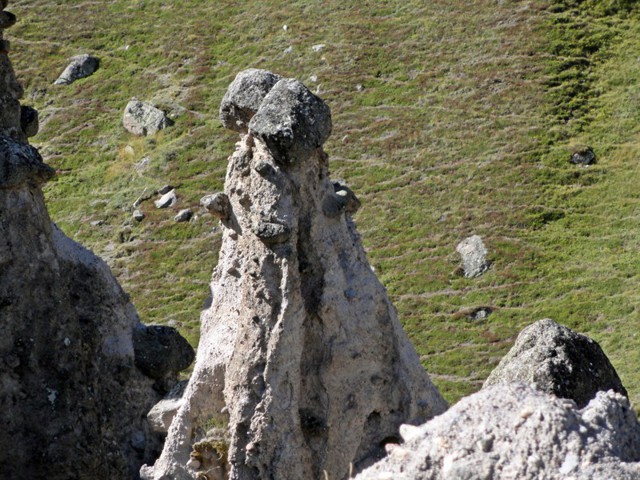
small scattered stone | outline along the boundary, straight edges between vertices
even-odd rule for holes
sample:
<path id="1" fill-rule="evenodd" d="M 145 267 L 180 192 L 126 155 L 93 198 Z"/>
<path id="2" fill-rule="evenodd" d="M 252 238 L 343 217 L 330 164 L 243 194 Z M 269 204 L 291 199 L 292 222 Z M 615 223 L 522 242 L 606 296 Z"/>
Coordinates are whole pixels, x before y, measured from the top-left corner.
<path id="1" fill-rule="evenodd" d="M 465 278 L 474 278 L 480 276 L 489 268 L 490 264 L 486 259 L 487 251 L 485 246 L 480 236 L 474 235 L 465 239 L 458 244 L 456 248 L 457 252 L 462 256 L 462 269 Z"/>
<path id="2" fill-rule="evenodd" d="M 99 67 L 100 62 L 98 58 L 86 54 L 71 57 L 71 61 L 59 77 L 54 83 L 56 85 L 67 85 L 71 84 L 77 80 L 91 76 Z"/>
<path id="3" fill-rule="evenodd" d="M 96 221 L 91 221 L 90 224 L 93 228 L 94 227 L 100 226 L 104 224 L 104 220 L 94 220 Z"/>
<path id="4" fill-rule="evenodd" d="M 139 210 L 134 210 L 133 215 L 132 215 L 134 219 L 135 220 L 139 222 L 143 220 L 145 217 L 144 213 Z"/>
<path id="5" fill-rule="evenodd" d="M 293 52 L 293 48 L 292 46 L 288 46 L 290 47 L 285 48 L 283 52 L 283 53 L 288 54 L 289 54 Z"/>
<path id="6" fill-rule="evenodd" d="M 154 202 L 155 206 L 159 209 L 172 207 L 177 204 L 178 199 L 175 190 L 171 190 L 163 195 L 159 199 Z"/>
<path id="7" fill-rule="evenodd" d="M 356 91 L 360 92 L 364 91 L 365 87 L 361 84 L 356 84 Z"/>
<path id="8" fill-rule="evenodd" d="M 153 135 L 159 131 L 173 124 L 164 111 L 161 110 L 148 103 L 133 99 L 127 104 L 123 118 L 123 127 L 134 135 L 144 136 Z"/>
<path id="9" fill-rule="evenodd" d="M 588 146 L 579 146 L 574 149 L 571 158 L 570 162 L 574 164 L 581 165 L 591 165 L 596 163 L 596 156 L 592 148 Z"/>
<path id="10" fill-rule="evenodd" d="M 282 25 L 284 26 L 282 27 L 284 31 L 287 31 L 288 29 L 288 25 L 284 24 L 286 25 Z"/>
<path id="11" fill-rule="evenodd" d="M 325 44 L 316 44 L 311 47 L 314 52 L 318 52 L 322 51 L 325 47 Z"/>
<path id="12" fill-rule="evenodd" d="M 178 212 L 178 214 L 173 219 L 177 222 L 185 222 L 189 221 L 192 217 L 193 216 L 193 212 L 189 209 L 183 209 Z"/>
<path id="13" fill-rule="evenodd" d="M 469 319 L 477 321 L 482 320 L 483 320 L 489 317 L 493 311 L 494 310 L 490 307 L 479 307 L 472 310 L 469 315 Z"/>

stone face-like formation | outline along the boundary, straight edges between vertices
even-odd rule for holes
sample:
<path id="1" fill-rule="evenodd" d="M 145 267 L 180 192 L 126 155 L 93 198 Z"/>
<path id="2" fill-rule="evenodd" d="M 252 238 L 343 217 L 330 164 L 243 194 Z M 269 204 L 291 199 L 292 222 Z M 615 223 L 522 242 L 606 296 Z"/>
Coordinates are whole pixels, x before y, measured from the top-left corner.
<path id="1" fill-rule="evenodd" d="M 485 382 L 485 387 L 504 382 L 525 382 L 544 392 L 575 401 L 582 408 L 600 391 L 614 390 L 626 397 L 627 393 L 614 368 L 598 344 L 591 339 L 556 323 L 550 319 L 543 319 L 524 329 L 519 335 L 515 344 Z"/>
<path id="2" fill-rule="evenodd" d="M 291 145 L 304 144 L 307 132 L 314 138 L 313 148 L 291 149 L 282 163 L 266 143 L 250 134 L 243 136 L 229 162 L 224 190 L 230 207 L 224 226 L 221 250 L 211 284 L 213 303 L 202 315 L 202 330 L 194 372 L 184 395 L 184 403 L 170 427 L 163 454 L 155 466 L 142 468 L 143 479 L 191 479 L 204 473 L 203 457 L 194 445 L 208 444 L 229 462 L 215 467 L 217 473 L 233 480 L 268 479 L 290 480 L 325 478 L 342 479 L 383 455 L 383 445 L 397 437 L 400 423 L 419 423 L 444 411 L 447 405 L 431 382 L 401 326 L 383 287 L 372 272 L 348 208 L 338 215 L 327 216 L 322 210 L 326 196 L 336 196 L 336 188 L 329 178 L 327 157 L 320 147 L 316 125 L 303 130 L 301 124 L 292 131 Z M 286 108 L 292 112 L 307 112 L 320 108 L 317 97 L 296 93 Z M 258 110 L 265 124 L 276 123 L 277 118 L 268 119 L 269 93 Z M 283 80 L 278 84 L 300 93 L 303 86 L 292 80 Z M 221 440 L 217 430 L 226 426 L 226 436 Z M 322 123 L 330 118 L 326 110 Z"/>
<path id="3" fill-rule="evenodd" d="M 71 61 L 59 77 L 54 83 L 57 85 L 68 85 L 78 80 L 92 75 L 98 68 L 100 63 L 98 58 L 85 54 L 71 57 Z"/>
<path id="4" fill-rule="evenodd" d="M 242 133 L 246 133 L 248 129 L 248 124 L 257 111 L 266 95 L 281 78 L 280 76 L 265 70 L 253 69 L 248 69 L 238 74 L 228 89 L 221 103 L 220 112 L 220 119 L 225 127 Z"/>
<path id="5" fill-rule="evenodd" d="M 135 135 L 143 136 L 154 135 L 160 130 L 172 125 L 172 121 L 167 117 L 166 113 L 150 104 L 134 99 L 127 104 L 123 118 L 123 124 L 124 128 Z"/>
<path id="6" fill-rule="evenodd" d="M 477 235 L 474 235 L 465 239 L 458 244 L 456 248 L 457 252 L 462 256 L 462 269 L 463 273 L 466 278 L 472 278 L 480 276 L 488 269 L 490 264 L 487 260 L 487 250 L 481 238 Z"/>
<path id="7" fill-rule="evenodd" d="M 249 123 L 249 129 L 250 133 L 261 140 L 278 163 L 285 164 L 305 158 L 322 145 L 330 135 L 332 127 L 330 110 L 326 103 L 312 93 L 300 82 L 294 79 L 283 79 L 277 82 L 265 97 L 258 110 Z"/>
<path id="8" fill-rule="evenodd" d="M 603 480 L 632 480 L 640 477 L 640 425 L 626 398 L 612 391 L 599 393 L 584 409 L 579 410 L 574 402 L 558 398 L 536 390 L 525 384 L 516 383 L 491 386 L 463 399 L 445 413 L 419 427 L 402 426 L 400 430 L 404 443 L 400 445 L 388 446 L 389 456 L 356 476 L 356 480 L 450 480 L 454 479 L 477 480 L 576 480 L 580 479 Z"/>
<path id="9" fill-rule="evenodd" d="M 120 480 L 135 478 L 142 463 L 152 461 L 159 453 L 161 438 L 150 430 L 144 414 L 160 399 L 159 385 L 136 367 L 133 331 L 144 328 L 128 298 L 102 260 L 65 236 L 49 219 L 41 187 L 55 172 L 43 162 L 37 150 L 28 144 L 21 123 L 20 93 L 6 50 L 0 54 L 0 323 L 2 330 L 0 337 L 0 477 L 8 479 L 31 479 L 66 480 L 72 478 L 105 478 Z"/>

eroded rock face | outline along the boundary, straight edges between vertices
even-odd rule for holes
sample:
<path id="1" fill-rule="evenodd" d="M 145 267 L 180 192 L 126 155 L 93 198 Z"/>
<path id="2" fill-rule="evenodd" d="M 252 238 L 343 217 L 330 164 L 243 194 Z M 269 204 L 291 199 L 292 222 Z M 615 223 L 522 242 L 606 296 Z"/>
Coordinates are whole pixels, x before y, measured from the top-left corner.
<path id="1" fill-rule="evenodd" d="M 627 393 L 617 373 L 598 344 L 591 339 L 557 323 L 550 319 L 543 319 L 524 329 L 519 335 L 515 344 L 485 382 L 485 387 L 499 383 L 510 382 L 525 382 L 544 392 L 573 400 L 582 408 L 601 391 L 613 390 L 625 396 Z"/>
<path id="2" fill-rule="evenodd" d="M 224 192 L 230 207 L 220 216 L 224 229 L 219 261 L 212 280 L 213 305 L 202 314 L 202 329 L 195 369 L 184 395 L 184 403 L 171 426 L 163 453 L 155 466 L 142 469 L 144 479 L 189 479 L 203 473 L 202 455 L 193 445 L 214 444 L 221 426 L 226 427 L 227 464 L 218 465 L 209 473 L 234 479 L 292 479 L 321 478 L 344 479 L 353 465 L 356 471 L 384 454 L 383 445 L 397 436 L 400 423 L 418 423 L 446 410 L 446 404 L 420 364 L 417 355 L 403 331 L 385 291 L 370 267 L 350 213 L 360 205 L 351 191 L 330 182 L 327 157 L 320 147 L 331 127 L 328 107 L 293 79 L 280 80 L 264 98 L 229 162 Z M 284 123 L 288 145 L 284 150 L 268 142 L 268 137 L 251 133 L 258 122 L 275 125 L 281 112 L 270 118 L 279 85 L 294 92 L 282 108 L 297 118 L 297 112 L 313 111 L 313 115 L 292 128 Z M 338 212 L 324 213 L 325 198 L 339 196 L 343 200 Z"/>
<path id="3" fill-rule="evenodd" d="M 515 479 L 530 480 L 546 479 L 551 480 L 583 479 L 602 480 L 630 480 L 640 478 L 640 425 L 626 398 L 612 391 L 600 393 L 581 411 L 574 402 L 540 392 L 525 384 L 515 383 L 491 386 L 462 400 L 442 415 L 419 427 L 403 426 L 400 430 L 404 444 L 388 447 L 389 456 L 356 476 L 356 480 L 448 480 L 452 479 L 489 480 Z"/>
<path id="4" fill-rule="evenodd" d="M 50 221 L 40 186 L 55 174 L 42 160 L 36 149 L 26 143 L 26 135 L 21 127 L 19 90 L 5 49 L 0 55 L 0 324 L 3 330 L 0 339 L 0 477 L 10 479 L 45 478 L 52 480 L 67 480 L 71 478 L 103 478 L 128 480 L 136 477 L 141 464 L 153 460 L 159 452 L 161 438 L 150 430 L 144 415 L 161 396 L 157 382 L 136 368 L 133 329 L 143 329 L 135 310 L 103 261 L 67 237 Z M 163 378 L 164 385 L 172 379 Z"/>

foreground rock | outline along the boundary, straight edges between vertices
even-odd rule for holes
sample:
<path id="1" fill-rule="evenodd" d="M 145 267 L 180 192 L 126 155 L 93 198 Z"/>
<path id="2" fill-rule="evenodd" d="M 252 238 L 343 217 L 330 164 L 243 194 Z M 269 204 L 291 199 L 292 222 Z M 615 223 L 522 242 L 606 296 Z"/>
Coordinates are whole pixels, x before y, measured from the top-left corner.
<path id="1" fill-rule="evenodd" d="M 544 392 L 575 401 L 579 407 L 583 407 L 601 391 L 613 390 L 625 396 L 627 393 L 614 368 L 598 344 L 591 339 L 556 323 L 550 319 L 543 319 L 524 329 L 519 335 L 513 347 L 486 380 L 485 387 L 499 383 L 510 382 L 525 382 Z"/>
<path id="2" fill-rule="evenodd" d="M 154 135 L 159 131 L 169 126 L 173 123 L 167 116 L 165 112 L 148 103 L 133 99 L 126 106 L 123 118 L 123 124 L 124 128 L 135 135 L 144 136 Z"/>
<path id="3" fill-rule="evenodd" d="M 158 455 L 161 437 L 151 431 L 144 415 L 161 397 L 161 385 L 137 368 L 133 331 L 146 331 L 128 298 L 101 259 L 68 238 L 50 221 L 44 202 L 41 185 L 54 176 L 54 171 L 44 163 L 37 150 L 28 144 L 20 122 L 19 90 L 6 53 L 0 53 L 0 227 L 0 386 L 0 477 L 8 479 L 32 479 L 65 480 L 73 478 L 106 478 L 120 480 L 135 478 L 142 463 L 151 461 Z M 162 378 L 163 386 L 176 379 Z"/>
<path id="4" fill-rule="evenodd" d="M 202 200 L 220 218 L 224 228 L 219 260 L 211 284 L 213 303 L 202 315 L 202 331 L 194 372 L 184 395 L 184 402 L 170 428 L 163 453 L 155 466 L 142 469 L 143 478 L 174 479 L 209 478 L 252 479 L 341 479 L 383 455 L 383 444 L 397 437 L 400 423 L 419 423 L 446 410 L 446 404 L 420 364 L 418 356 L 405 335 L 385 291 L 370 268 L 350 213 L 360 204 L 344 186 L 335 187 L 328 175 L 328 158 L 320 147 L 331 128 L 329 108 L 297 81 L 283 78 L 265 95 L 229 162 L 224 193 Z M 329 216 L 323 210 L 326 197 L 342 197 L 341 211 Z M 247 124 L 244 112 L 241 118 L 226 118 L 229 125 Z M 309 112 L 311 116 L 301 118 L 298 112 Z"/>
<path id="5" fill-rule="evenodd" d="M 461 255 L 462 263 L 462 271 L 465 278 L 474 278 L 480 276 L 489 268 L 490 264 L 487 259 L 487 250 L 481 238 L 477 235 L 474 235 L 465 239 L 458 244 L 456 248 L 457 252 Z"/>
<path id="6" fill-rule="evenodd" d="M 524 384 L 502 384 L 487 388 L 462 400 L 439 417 L 419 427 L 404 426 L 400 429 L 404 443 L 389 449 L 390 455 L 356 477 L 357 480 L 450 480 L 457 479 L 480 480 L 536 480 L 540 479 L 553 480 L 585 479 L 598 480 L 632 480 L 640 477 L 640 426 L 626 398 L 611 391 L 601 392 L 583 409 L 579 410 L 574 402 L 558 398 L 536 390 Z"/>
<path id="7" fill-rule="evenodd" d="M 57 85 L 67 85 L 71 84 L 77 80 L 91 76 L 99 67 L 100 59 L 87 54 L 71 57 L 71 61 L 59 77 L 54 83 Z"/>

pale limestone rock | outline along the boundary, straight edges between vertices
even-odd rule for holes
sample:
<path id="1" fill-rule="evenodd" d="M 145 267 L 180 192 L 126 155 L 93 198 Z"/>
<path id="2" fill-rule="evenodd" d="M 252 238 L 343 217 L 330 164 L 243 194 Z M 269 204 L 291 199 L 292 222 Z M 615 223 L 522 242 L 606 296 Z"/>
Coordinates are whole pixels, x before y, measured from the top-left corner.
<path id="1" fill-rule="evenodd" d="M 315 134 L 305 140 L 296 137 L 309 132 L 296 126 L 288 143 L 287 156 L 285 163 L 259 139 L 245 134 L 230 158 L 224 190 L 230 204 L 229 215 L 221 221 L 224 228 L 219 260 L 211 281 L 213 304 L 202 314 L 202 331 L 194 372 L 184 395 L 184 402 L 170 427 L 163 454 L 154 467 L 143 468 L 143 479 L 190 479 L 202 472 L 194 471 L 191 452 L 213 426 L 225 426 L 229 463 L 221 466 L 230 479 L 310 479 L 323 478 L 340 479 L 384 455 L 384 444 L 397 436 L 401 423 L 419 423 L 446 410 L 446 404 L 430 380 L 400 324 L 385 291 L 370 268 L 356 228 L 348 214 L 326 216 L 322 207 L 326 196 L 336 196 L 336 189 L 328 176 L 328 158 L 317 143 L 327 133 L 328 119 L 316 117 Z M 299 105 L 299 111 L 328 112 L 296 84 L 288 80 L 283 86 L 292 85 L 296 98 L 314 100 L 311 105 Z M 266 99 L 250 122 L 274 123 L 267 117 L 274 104 Z"/>
<path id="2" fill-rule="evenodd" d="M 443 414 L 415 429 L 401 428 L 404 444 L 392 450 L 386 458 L 356 476 L 356 480 L 450 480 L 455 479 L 478 480 L 584 480 L 632 480 L 640 477 L 640 425 L 626 398 L 612 391 L 599 393 L 584 409 L 579 410 L 575 403 L 535 390 L 526 384 L 515 383 L 492 386 L 463 399 Z"/>

